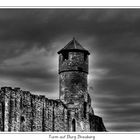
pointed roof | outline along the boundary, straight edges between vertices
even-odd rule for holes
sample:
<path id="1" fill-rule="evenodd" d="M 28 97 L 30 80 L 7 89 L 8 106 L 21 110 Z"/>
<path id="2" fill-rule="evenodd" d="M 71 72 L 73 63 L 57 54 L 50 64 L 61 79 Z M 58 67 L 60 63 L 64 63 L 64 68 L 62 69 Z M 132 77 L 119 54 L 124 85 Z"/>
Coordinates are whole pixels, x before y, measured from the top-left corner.
<path id="1" fill-rule="evenodd" d="M 74 38 L 66 45 L 66 46 L 59 51 L 58 50 L 58 54 L 59 54 L 65 51 L 81 51 L 87 53 L 89 55 L 90 54 L 88 50 L 84 49 L 78 41 Z"/>

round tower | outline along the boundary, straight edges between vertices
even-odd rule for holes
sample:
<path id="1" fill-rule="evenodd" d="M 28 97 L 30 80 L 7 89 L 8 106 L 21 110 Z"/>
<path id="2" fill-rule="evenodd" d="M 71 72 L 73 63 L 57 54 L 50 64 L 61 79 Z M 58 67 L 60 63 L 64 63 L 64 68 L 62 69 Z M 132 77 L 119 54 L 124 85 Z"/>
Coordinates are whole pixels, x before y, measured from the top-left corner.
<path id="1" fill-rule="evenodd" d="M 84 102 L 85 97 L 85 93 L 87 93 L 87 84 L 88 66 L 88 55 L 90 54 L 88 50 L 85 49 L 73 38 L 64 48 L 59 51 L 58 50 L 59 58 L 59 96 L 60 100 L 64 102 L 69 108 L 79 108 L 80 103 L 83 102 Z"/>

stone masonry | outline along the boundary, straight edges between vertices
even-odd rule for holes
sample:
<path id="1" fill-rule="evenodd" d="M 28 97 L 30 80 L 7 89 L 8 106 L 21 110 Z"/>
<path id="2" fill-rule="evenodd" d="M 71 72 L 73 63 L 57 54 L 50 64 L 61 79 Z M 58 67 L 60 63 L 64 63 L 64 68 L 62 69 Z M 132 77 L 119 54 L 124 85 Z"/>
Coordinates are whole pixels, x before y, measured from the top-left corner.
<path id="1" fill-rule="evenodd" d="M 68 116 L 68 111 L 65 105 L 59 100 L 50 100 L 40 95 L 34 95 L 27 91 L 23 91 L 18 88 L 13 89 L 10 87 L 2 87 L 0 93 L 0 131 L 20 131 L 24 132 L 37 131 L 68 131 L 68 119 L 67 114 Z"/>
<path id="2" fill-rule="evenodd" d="M 82 132 L 106 131 L 103 121 L 101 117 L 95 115 L 92 107 L 91 106 L 91 99 L 87 89 L 88 85 L 87 83 L 88 69 L 88 56 L 90 53 L 85 49 L 73 38 L 65 47 L 58 52 L 59 56 L 59 99 L 55 100 L 49 99 L 44 96 L 40 95 L 33 95 L 28 91 L 24 91 L 20 90 L 20 88 L 2 87 L 0 91 L 0 131 L 17 131 L 26 132 L 37 131 L 37 132 L 41 131 L 45 132 L 46 131 L 54 132 L 58 131 L 65 132 Z"/>

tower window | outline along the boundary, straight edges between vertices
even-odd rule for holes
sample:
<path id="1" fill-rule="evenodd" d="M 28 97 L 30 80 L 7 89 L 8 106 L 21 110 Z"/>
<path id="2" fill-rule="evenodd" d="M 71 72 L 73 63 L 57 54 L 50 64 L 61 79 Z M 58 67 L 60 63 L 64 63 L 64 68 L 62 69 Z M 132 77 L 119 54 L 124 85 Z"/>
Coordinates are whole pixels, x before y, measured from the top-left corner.
<path id="1" fill-rule="evenodd" d="M 79 72 L 80 71 L 83 71 L 83 68 L 82 67 L 78 67 Z"/>
<path id="2" fill-rule="evenodd" d="M 84 61 L 88 60 L 87 59 L 87 54 L 84 54 Z"/>
<path id="3" fill-rule="evenodd" d="M 68 60 L 68 52 L 66 52 L 62 54 L 63 56 L 63 61 L 66 60 Z"/>

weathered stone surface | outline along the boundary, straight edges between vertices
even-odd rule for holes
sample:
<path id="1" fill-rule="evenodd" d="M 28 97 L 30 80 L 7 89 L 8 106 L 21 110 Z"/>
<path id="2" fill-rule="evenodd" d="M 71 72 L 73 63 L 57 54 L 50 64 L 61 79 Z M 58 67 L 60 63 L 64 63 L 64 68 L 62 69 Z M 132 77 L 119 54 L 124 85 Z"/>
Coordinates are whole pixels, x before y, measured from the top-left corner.
<path id="1" fill-rule="evenodd" d="M 48 98 L 45 99 L 44 108 L 44 131 L 51 131 L 51 128 L 49 126 L 49 120 L 48 122 L 49 118 L 49 102 Z"/>
<path id="2" fill-rule="evenodd" d="M 3 91 L 0 91 L 0 131 L 4 131 L 4 96 Z"/>
<path id="3" fill-rule="evenodd" d="M 15 117 L 16 112 L 15 107 L 15 100 L 16 102 L 15 96 L 15 92 L 12 90 L 10 94 L 10 107 L 9 116 L 10 114 L 9 121 L 9 131 L 14 131 L 15 123 L 15 119 L 16 115 Z"/>
<path id="4" fill-rule="evenodd" d="M 44 112 L 43 114 L 44 108 L 44 104 L 45 100 L 43 99 L 46 97 L 42 96 L 35 95 L 34 97 L 34 101 L 32 101 L 33 105 L 33 112 L 31 113 L 35 114 L 33 116 L 33 131 L 43 131 L 44 127 L 43 129 L 44 126 L 42 125 L 44 120 Z"/>
<path id="5" fill-rule="evenodd" d="M 27 91 L 23 91 L 18 88 L 13 89 L 10 87 L 5 87 L 1 88 L 0 93 L 0 131 L 21 131 L 26 132 L 35 131 L 39 132 L 40 131 L 51 131 L 49 132 L 58 131 L 66 132 L 77 131 L 81 132 L 96 131 L 106 131 L 105 127 L 101 118 L 95 115 L 92 107 L 91 106 L 91 99 L 87 89 L 88 85 L 87 86 L 88 64 L 88 58 L 89 52 L 85 49 L 74 39 L 63 49 L 59 53 L 59 86 L 60 84 L 59 93 L 59 99 L 55 100 L 49 99 L 44 96 L 38 95 L 34 95 Z"/>
<path id="6" fill-rule="evenodd" d="M 82 99 L 80 100 L 81 102 L 84 98 L 84 93 L 87 92 L 87 74 L 82 72 L 77 72 L 77 71 L 75 72 L 64 72 L 60 74 L 60 99 L 66 104 L 74 104 L 79 103 L 79 99 Z"/>
<path id="7" fill-rule="evenodd" d="M 59 59 L 59 73 L 66 71 L 71 71 L 71 70 L 75 71 L 79 71 L 88 73 L 88 59 L 87 54 L 85 59 L 85 53 L 83 52 L 66 52 L 66 54 L 65 53 L 65 52 L 62 54 L 60 54 Z M 67 59 L 65 59 L 65 55 L 67 55 L 68 55 Z"/>
<path id="8" fill-rule="evenodd" d="M 60 96 L 59 97 L 62 102 L 66 105 L 68 109 L 70 114 L 69 121 L 69 131 L 96 131 L 96 127 L 93 128 L 95 129 L 90 129 L 91 124 L 89 119 L 90 119 L 89 115 L 92 110 L 93 116 L 94 114 L 94 113 L 91 108 L 91 99 L 88 93 L 87 86 L 88 63 L 88 55 L 89 55 L 88 51 L 81 46 L 74 38 L 73 40 L 68 43 L 65 47 L 58 52 L 59 56 L 59 81 L 60 87 L 59 92 Z M 96 125 L 99 126 L 97 123 L 97 117 L 93 117 L 95 123 L 96 121 Z"/>
<path id="9" fill-rule="evenodd" d="M 102 118 L 93 114 L 90 114 L 89 116 L 90 130 L 93 131 L 106 131 L 106 129 L 103 122 Z"/>
<path id="10" fill-rule="evenodd" d="M 4 118 L 4 131 L 7 131 L 5 132 L 10 131 L 10 122 L 9 124 L 10 120 L 10 98 L 11 88 L 9 87 L 4 87 L 2 88 L 1 88 L 3 93 L 1 94 L 4 94 L 4 116 L 3 114 Z"/>
<path id="11" fill-rule="evenodd" d="M 14 131 L 20 131 L 20 126 L 21 112 L 20 108 L 21 96 L 21 90 L 18 88 L 16 88 L 14 89 L 15 93 L 15 116 L 14 127 Z"/>
<path id="12" fill-rule="evenodd" d="M 30 92 L 26 91 L 22 91 L 24 92 L 21 92 L 21 107 L 20 105 L 21 110 L 20 123 L 20 131 L 31 131 L 31 125 L 32 115 L 31 100 L 31 96 Z"/>
<path id="13" fill-rule="evenodd" d="M 67 128 L 67 119 L 65 115 L 66 115 L 65 112 L 66 114 L 65 110 L 66 108 L 60 100 L 56 100 L 56 102 L 54 104 L 54 131 L 64 131 L 62 132 L 67 131 L 68 131 Z"/>

